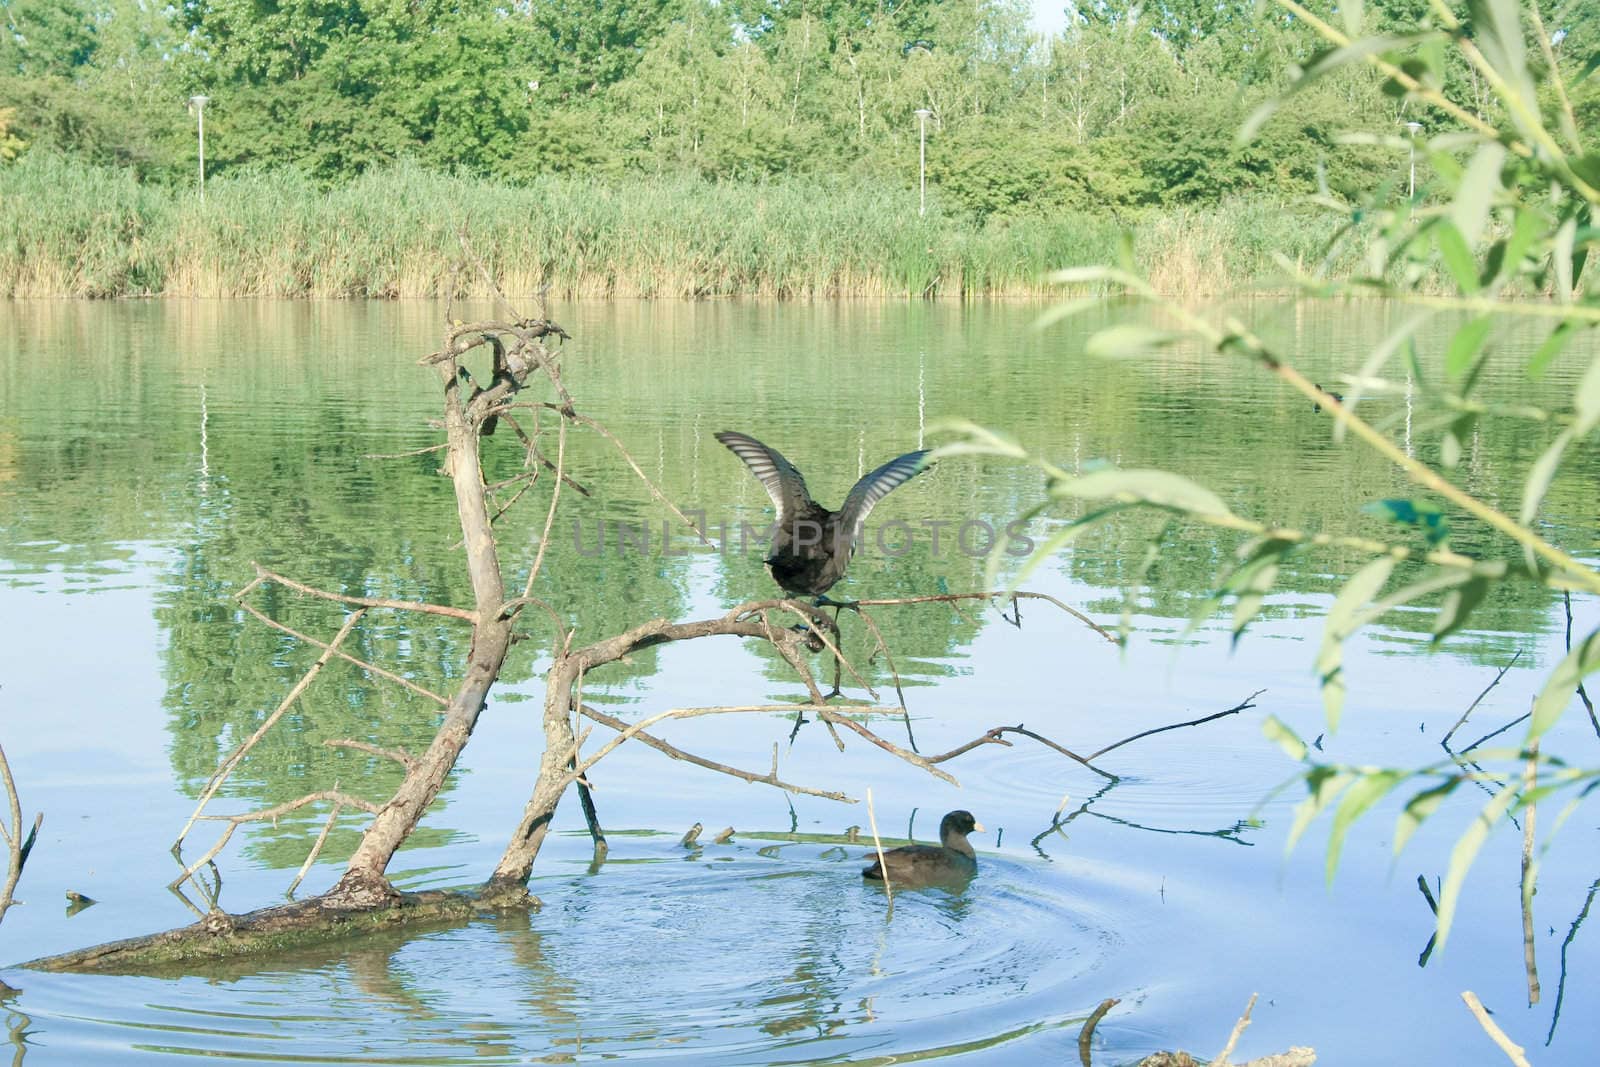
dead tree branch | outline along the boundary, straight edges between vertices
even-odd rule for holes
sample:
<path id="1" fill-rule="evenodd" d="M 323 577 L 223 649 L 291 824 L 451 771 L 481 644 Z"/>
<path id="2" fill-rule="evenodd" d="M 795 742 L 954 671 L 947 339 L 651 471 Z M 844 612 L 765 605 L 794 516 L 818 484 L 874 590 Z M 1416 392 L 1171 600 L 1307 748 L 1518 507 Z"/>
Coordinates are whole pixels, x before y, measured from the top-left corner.
<path id="1" fill-rule="evenodd" d="M 1018 590 L 946 594 L 893 598 L 864 599 L 856 602 L 861 606 L 893 606 L 922 603 L 949 603 L 953 605 L 963 600 L 981 600 L 992 601 L 997 598 L 1042 600 L 1052 604 L 1074 617 L 1112 644 L 1121 646 L 1117 637 L 1080 612 L 1055 597 L 1042 593 Z"/>
<path id="2" fill-rule="evenodd" d="M 749 782 L 768 785 L 786 792 L 798 793 L 846 803 L 857 803 L 855 799 L 841 792 L 822 790 L 783 781 L 777 777 L 778 745 L 774 743 L 771 769 L 765 775 L 729 766 L 683 750 L 642 730 L 634 730 L 631 736 L 673 759 L 686 762 Z M 588 705 L 582 705 L 581 712 L 585 717 L 619 732 L 630 729 L 630 723 L 598 711 Z"/>
<path id="3" fill-rule="evenodd" d="M 378 677 L 383 678 L 443 706 L 448 704 L 448 699 L 397 674 L 377 666 L 285 625 L 275 620 L 244 600 L 239 600 L 239 606 L 269 626 L 310 646 L 333 652 L 339 658 Z"/>
<path id="4" fill-rule="evenodd" d="M 0 748 L 0 780 L 3 784 L 9 807 L 9 825 L 0 824 L 0 836 L 3 836 L 8 848 L 8 861 L 6 879 L 0 890 L 0 921 L 15 902 L 14 894 L 34 845 L 43 819 L 42 812 L 37 814 L 26 837 L 22 836 L 22 818 L 20 800 L 9 763 L 2 748 Z"/>
<path id="5" fill-rule="evenodd" d="M 476 622 L 476 615 L 472 612 L 450 606 L 382 598 L 351 597 L 316 588 L 293 580 L 264 568 L 258 563 L 252 562 L 259 579 L 272 582 L 308 596 L 358 607 L 388 609 L 440 615 L 471 623 Z M 253 584 L 235 595 L 237 599 L 253 589 Z"/>
<path id="6" fill-rule="evenodd" d="M 321 671 L 334 656 L 337 648 L 351 632 L 364 614 L 366 609 L 359 609 L 347 616 L 336 636 L 280 703 L 251 735 L 242 742 L 221 762 L 203 790 L 196 807 L 180 832 L 172 847 L 175 854 L 180 854 L 185 840 L 197 821 L 201 820 L 203 811 L 247 754 L 271 729 L 313 682 Z M 192 868 L 185 871 L 179 882 L 187 878 L 192 872 Z M 204 857 L 208 859 L 220 849 L 220 845 Z"/>

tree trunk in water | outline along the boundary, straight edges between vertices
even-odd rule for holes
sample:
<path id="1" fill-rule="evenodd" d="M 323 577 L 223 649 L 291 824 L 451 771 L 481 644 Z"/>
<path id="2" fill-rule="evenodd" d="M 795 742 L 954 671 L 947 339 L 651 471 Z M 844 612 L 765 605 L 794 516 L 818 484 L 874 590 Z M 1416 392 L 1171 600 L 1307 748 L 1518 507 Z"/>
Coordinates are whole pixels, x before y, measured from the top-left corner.
<path id="1" fill-rule="evenodd" d="M 383 873 L 398 848 L 406 840 L 437 795 L 470 736 L 510 646 L 512 620 L 500 617 L 506 596 L 491 526 L 480 460 L 478 424 L 461 402 L 459 378 L 450 370 L 445 385 L 445 423 L 448 445 L 446 465 L 453 482 L 477 615 L 465 678 L 452 696 L 442 724 L 428 750 L 411 766 L 403 783 L 366 830 L 341 879 L 325 898 L 331 906 L 369 907 L 394 898 L 397 894 Z"/>

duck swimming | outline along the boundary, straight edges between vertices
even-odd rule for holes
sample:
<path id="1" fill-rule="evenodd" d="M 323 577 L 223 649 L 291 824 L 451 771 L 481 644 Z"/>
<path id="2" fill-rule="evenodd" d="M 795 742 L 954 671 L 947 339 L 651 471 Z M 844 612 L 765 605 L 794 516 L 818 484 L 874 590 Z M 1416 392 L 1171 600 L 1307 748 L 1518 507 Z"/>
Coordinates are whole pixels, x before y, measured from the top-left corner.
<path id="1" fill-rule="evenodd" d="M 862 873 L 864 878 L 882 881 L 884 869 L 888 871 L 890 884 L 914 885 L 969 878 L 976 872 L 976 856 L 966 835 L 985 830 L 968 810 L 956 810 L 945 815 L 940 824 L 940 846 L 914 844 L 885 851 L 881 864 L 876 858 Z"/>
<path id="2" fill-rule="evenodd" d="M 834 512 L 811 499 L 801 473 L 777 451 L 742 433 L 725 431 L 715 434 L 716 439 L 736 454 L 765 488 L 777 512 L 777 520 L 766 562 L 767 570 L 776 583 L 789 595 L 817 597 L 819 603 L 828 602 L 823 594 L 843 577 L 869 512 L 884 496 L 926 468 L 927 450 L 911 452 L 887 462 L 861 478 L 850 491 L 842 507 Z"/>

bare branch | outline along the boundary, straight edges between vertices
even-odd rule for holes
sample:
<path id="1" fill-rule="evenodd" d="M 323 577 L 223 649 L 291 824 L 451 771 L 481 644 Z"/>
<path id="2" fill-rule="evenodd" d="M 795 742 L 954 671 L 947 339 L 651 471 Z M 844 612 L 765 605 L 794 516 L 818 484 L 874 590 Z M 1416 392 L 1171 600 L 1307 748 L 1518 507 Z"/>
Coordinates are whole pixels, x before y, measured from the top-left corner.
<path id="1" fill-rule="evenodd" d="M 401 676 L 345 652 L 341 649 L 331 649 L 339 658 L 375 675 L 384 678 L 443 706 L 448 703 L 447 699 Z M 274 620 L 247 602 L 240 600 L 240 606 L 269 626 L 314 647 L 328 651 L 332 646 Z"/>
<path id="2" fill-rule="evenodd" d="M 524 599 L 529 596 L 543 563 L 560 498 L 561 476 L 564 469 L 567 419 L 561 417 L 558 421 L 558 448 L 556 473 L 557 477 L 552 490 L 550 504 L 537 552 L 522 593 Z"/>
<path id="3" fill-rule="evenodd" d="M 1469 990 L 1462 993 L 1461 997 L 1486 1033 L 1516 1067 L 1532 1067 L 1526 1057 L 1524 1048 L 1514 1043 L 1493 1020 L 1475 993 Z"/>
<path id="4" fill-rule="evenodd" d="M 168 884 L 170 888 L 176 888 L 193 876 L 195 872 L 221 852 L 239 826 L 250 822 L 271 821 L 289 812 L 316 802 L 332 802 L 337 805 L 356 808 L 374 816 L 380 811 L 379 806 L 363 799 L 335 790 L 323 790 L 262 810 L 234 815 L 196 815 L 197 820 L 226 822 L 228 826 L 208 851 L 182 871 L 181 875 Z"/>
<path id="5" fill-rule="evenodd" d="M 327 747 L 353 749 L 396 761 L 409 771 L 416 770 L 417 760 L 402 748 L 388 749 L 357 740 L 345 739 L 331 739 L 323 741 L 323 745 Z"/>
<path id="6" fill-rule="evenodd" d="M 1258 994 L 1252 993 L 1243 1015 L 1238 1019 L 1229 1037 L 1225 1046 L 1213 1062 L 1213 1067 L 1226 1067 L 1239 1038 L 1251 1022 L 1251 1013 L 1256 1002 Z"/>
<path id="7" fill-rule="evenodd" d="M 322 655 L 307 670 L 278 706 L 248 738 L 237 746 L 221 763 L 208 782 L 195 809 L 180 832 L 173 846 L 175 852 L 180 850 L 185 839 L 205 808 L 247 753 L 274 725 L 312 683 L 325 665 L 332 659 L 338 646 L 349 634 L 365 613 L 365 609 L 358 609 L 350 614 Z M 220 850 L 220 844 L 217 849 L 206 855 L 206 860 Z M 185 879 L 193 871 L 185 871 Z"/>
<path id="8" fill-rule="evenodd" d="M 448 449 L 448 442 L 441 442 L 436 444 L 398 453 L 371 453 L 362 455 L 363 459 L 385 460 L 414 457 Z"/>
<path id="9" fill-rule="evenodd" d="M 862 737 L 877 747 L 925 770 L 936 777 L 953 785 L 959 786 L 959 782 L 955 777 L 933 765 L 931 761 L 914 752 L 901 748 L 882 738 L 861 724 L 840 714 L 836 708 L 825 705 L 807 709 L 815 711 L 819 718 L 846 728 Z M 853 710 L 860 712 L 902 710 L 898 709 L 858 708 Z"/>
<path id="10" fill-rule="evenodd" d="M 1107 998 L 1091 1013 L 1080 1031 L 1078 1043 L 1081 1067 L 1092 1067 L 1091 1051 L 1093 1033 L 1100 1020 L 1114 1007 L 1121 1002 L 1118 998 Z"/>
<path id="11" fill-rule="evenodd" d="M 306 595 L 335 602 L 368 608 L 379 608 L 435 614 L 458 619 L 470 623 L 476 622 L 476 613 L 449 606 L 381 598 L 352 597 L 333 593 L 303 584 L 271 571 L 252 561 L 259 577 Z M 235 596 L 236 600 L 244 594 L 243 590 Z"/>
<path id="12" fill-rule="evenodd" d="M 1522 650 L 1518 649 L 1508 663 L 1497 673 L 1495 677 L 1478 695 L 1465 710 L 1462 715 L 1444 736 L 1440 743 L 1448 750 L 1450 741 L 1454 734 L 1492 689 L 1496 687 L 1504 676 L 1514 665 L 1520 657 Z M 1569 638 L 1570 636 L 1570 613 L 1569 615 Z"/>
<path id="13" fill-rule="evenodd" d="M 814 796 L 846 803 L 856 803 L 855 799 L 841 792 L 821 790 L 785 782 L 777 777 L 777 748 L 775 744 L 772 769 L 767 774 L 759 774 L 722 764 L 688 752 L 643 731 L 635 731 L 634 737 L 673 759 L 683 761 L 749 782 L 769 785 L 784 791 Z M 581 712 L 585 717 L 620 732 L 628 729 L 630 724 L 623 720 L 605 714 L 587 705 L 582 705 Z"/>
<path id="14" fill-rule="evenodd" d="M 1054 597 L 1047 594 L 1020 590 L 1016 591 L 997 591 L 930 595 L 896 598 L 864 599 L 856 602 L 861 606 L 893 606 L 922 603 L 941 602 L 954 604 L 964 600 L 992 600 L 999 598 L 1042 600 L 1052 604 L 1076 618 L 1115 646 L 1120 644 L 1116 636 L 1097 624 L 1087 616 Z"/>
<path id="15" fill-rule="evenodd" d="M 14 894 L 42 824 L 43 813 L 37 814 L 30 833 L 24 839 L 21 830 L 21 805 L 13 776 L 3 749 L 0 749 L 0 778 L 6 793 L 10 817 L 9 828 L 0 824 L 9 852 L 6 879 L 0 890 L 0 920 L 15 902 Z"/>
<path id="16" fill-rule="evenodd" d="M 1131 742 L 1154 734 L 1190 726 L 1198 725 L 1255 707 L 1254 699 L 1266 690 L 1260 689 L 1251 694 L 1246 700 L 1226 710 L 1196 719 L 1147 730 L 1115 742 L 1091 753 L 1088 759 L 1092 760 Z"/>
<path id="17" fill-rule="evenodd" d="M 342 811 L 342 805 L 335 802 L 323 827 L 306 858 L 287 890 L 286 895 L 292 898 L 295 891 L 313 865 Z"/>

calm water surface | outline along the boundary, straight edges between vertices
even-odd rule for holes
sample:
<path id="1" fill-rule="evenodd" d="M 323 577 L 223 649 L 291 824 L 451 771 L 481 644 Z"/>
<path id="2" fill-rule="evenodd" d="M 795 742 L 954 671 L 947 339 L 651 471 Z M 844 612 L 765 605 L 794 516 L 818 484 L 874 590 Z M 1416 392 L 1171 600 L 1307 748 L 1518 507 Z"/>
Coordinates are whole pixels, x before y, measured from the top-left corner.
<path id="1" fill-rule="evenodd" d="M 1600 933 L 1582 924 L 1595 889 L 1595 808 L 1579 809 L 1546 857 L 1534 908 L 1541 1000 L 1528 1007 L 1519 904 L 1520 833 L 1503 827 L 1481 853 L 1449 946 L 1418 967 L 1433 922 L 1415 879 L 1436 879 L 1482 797 L 1464 788 L 1394 863 L 1392 801 L 1357 826 L 1331 888 L 1323 880 L 1324 823 L 1285 859 L 1294 788 L 1260 805 L 1296 769 L 1260 732 L 1268 712 L 1312 738 L 1325 730 L 1311 666 L 1343 557 L 1303 561 L 1236 651 L 1220 622 L 1185 637 L 1186 616 L 1227 545 L 1189 531 L 1130 604 L 1136 637 L 1126 655 L 1051 607 L 1025 604 L 1020 629 L 991 609 L 881 609 L 923 751 L 945 751 L 996 725 L 1023 723 L 1083 752 L 1140 730 L 1223 710 L 1264 689 L 1249 712 L 1128 745 L 1104 761 L 1124 779 L 1114 787 L 1032 742 L 982 748 L 951 764 L 957 789 L 853 740 L 842 755 L 815 725 L 779 749 L 785 779 L 873 798 L 883 832 L 929 839 L 946 809 L 970 807 L 992 832 L 978 837 L 981 873 L 964 892 L 883 893 L 859 880 L 861 847 L 839 842 L 864 809 L 742 784 L 627 744 L 592 773 L 613 859 L 593 870 L 578 808 L 569 798 L 533 875 L 543 911 L 168 976 L 66 976 L 7 970 L 10 1038 L 26 1063 L 134 1063 L 188 1057 L 303 1063 L 572 1062 L 603 1058 L 741 1064 L 961 1058 L 970 1062 L 1075 1062 L 1078 1027 L 1103 997 L 1123 1001 L 1098 1027 L 1096 1063 L 1128 1062 L 1161 1046 L 1214 1055 L 1252 991 L 1262 995 L 1240 1049 L 1247 1057 L 1310 1044 L 1326 1063 L 1493 1063 L 1497 1056 L 1458 1000 L 1472 988 L 1540 1065 L 1593 1063 Z M 0 942 L 8 963 L 192 921 L 191 905 L 164 888 L 179 870 L 168 850 L 218 760 L 271 710 L 313 657 L 232 605 L 254 561 L 348 593 L 467 603 L 449 490 L 432 457 L 368 459 L 432 444 L 438 383 L 413 362 L 437 344 L 442 306 L 279 303 L 25 304 L 0 306 L 0 732 L 28 810 L 47 819 Z M 766 496 L 711 432 L 743 428 L 784 451 L 829 504 L 863 471 L 920 443 L 933 419 L 957 415 L 1004 428 L 1061 463 L 1167 467 L 1200 479 L 1242 512 L 1310 528 L 1381 532 L 1360 504 L 1407 491 L 1392 472 L 1258 370 L 1188 351 L 1146 363 L 1090 362 L 1080 354 L 1085 324 L 1038 333 L 1027 307 L 594 304 L 551 309 L 572 332 L 564 373 L 581 407 L 620 432 L 653 480 L 713 521 L 765 521 Z M 1323 745 L 1328 760 L 1405 766 L 1439 758 L 1438 740 L 1516 652 L 1522 655 L 1458 735 L 1468 741 L 1520 715 L 1563 646 L 1561 604 L 1527 594 L 1490 601 L 1441 654 L 1425 655 L 1430 615 L 1401 613 L 1350 644 L 1346 725 Z M 568 442 L 572 469 L 589 488 L 552 535 L 542 592 L 592 640 L 654 616 L 700 617 L 769 591 L 757 550 L 660 554 L 662 512 L 601 441 L 580 432 Z M 456 775 L 391 874 L 406 888 L 474 883 L 490 872 L 526 799 L 539 755 L 540 634 L 519 646 Z M 333 667 L 233 778 L 219 805 L 242 812 L 333 785 L 381 800 L 397 780 L 387 763 L 321 744 L 336 737 L 421 747 L 433 733 L 432 708 Z M 798 700 L 804 691 L 769 652 L 723 638 L 649 652 L 590 677 L 585 696 L 628 718 L 680 706 Z M 1000 465 L 953 461 L 893 494 L 874 518 L 1006 521 L 1038 500 L 1038 478 Z M 1155 526 L 1142 518 L 1106 528 L 1039 570 L 1027 583 L 1113 625 Z M 239 833 L 218 860 L 221 906 L 239 912 L 280 900 L 326 815 L 312 812 Z M 1284 305 L 1250 309 L 1325 384 L 1353 371 L 1387 322 L 1385 308 Z M 919 536 L 904 556 L 858 556 L 844 592 L 881 597 L 978 588 L 983 563 Z M 372 616 L 356 653 L 446 689 L 466 649 L 455 627 Z M 1544 426 L 1492 423 L 1470 440 L 1456 477 L 1513 510 L 1525 469 L 1548 439 Z M 662 733 L 721 762 L 764 770 L 786 720 L 749 716 L 687 720 Z M 1595 558 L 1597 457 L 1588 451 L 1550 494 L 1551 536 Z M 1505 335 L 1487 389 L 1500 398 L 1555 402 L 1593 353 L 1576 352 L 1539 384 L 1515 372 L 1530 338 Z M 501 527 L 514 582 L 520 583 L 544 517 L 543 485 Z M 1419 457 L 1438 456 L 1438 429 L 1397 397 L 1372 408 Z M 650 522 L 651 553 L 578 552 L 571 519 L 591 550 L 597 523 Z M 295 628 L 331 634 L 338 618 L 298 597 L 272 594 L 258 603 Z M 1578 764 L 1593 763 L 1596 740 L 1578 710 L 1546 742 Z M 342 820 L 304 890 L 331 884 L 362 823 Z M 678 846 L 692 823 L 737 829 L 731 843 Z M 491 465 L 510 475 L 518 457 L 503 433 Z M 864 661 L 871 644 L 846 618 L 848 648 Z M 68 889 L 100 901 L 72 916 L 62 906 Z M 903 742 L 905 726 L 880 718 L 873 727 Z M 1574 614 L 1591 628 L 1600 609 L 1584 600 Z"/>

